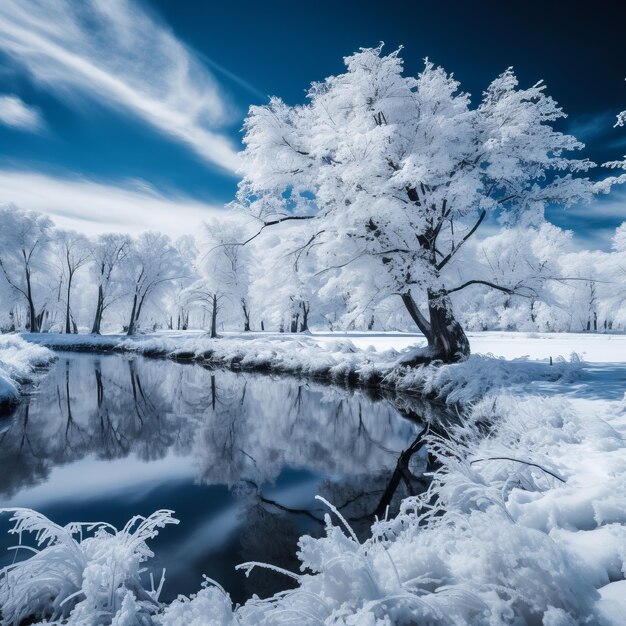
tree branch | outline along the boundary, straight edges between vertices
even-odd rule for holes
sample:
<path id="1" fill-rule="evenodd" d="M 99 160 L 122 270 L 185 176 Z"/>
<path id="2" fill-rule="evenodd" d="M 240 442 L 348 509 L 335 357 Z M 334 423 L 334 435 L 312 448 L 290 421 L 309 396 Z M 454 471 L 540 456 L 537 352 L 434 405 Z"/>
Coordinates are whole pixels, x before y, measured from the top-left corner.
<path id="1" fill-rule="evenodd" d="M 305 220 L 312 219 L 317 216 L 311 215 L 305 216 L 286 216 L 272 221 L 264 222 L 259 231 L 249 238 L 243 242 L 236 242 L 221 244 L 217 247 L 232 245 L 233 246 L 244 246 L 249 243 L 261 234 L 265 228 L 279 224 L 286 221 L 299 220 Z"/>
<path id="2" fill-rule="evenodd" d="M 476 223 L 468 233 L 464 236 L 456 247 L 452 249 L 450 253 L 439 262 L 436 267 L 437 270 L 441 270 L 451 259 L 458 251 L 462 246 L 474 233 L 478 228 L 484 219 L 486 215 L 486 210 L 483 210 L 480 215 Z"/>
<path id="3" fill-rule="evenodd" d="M 497 457 L 491 457 L 485 458 L 475 459 L 470 462 L 470 466 L 475 463 L 480 462 L 495 460 L 506 460 L 519 463 L 538 468 L 539 469 L 550 475 L 563 483 L 566 483 L 566 480 L 549 470 L 538 464 L 514 458 L 503 456 L 499 456 Z"/>
<path id="4" fill-rule="evenodd" d="M 498 285 L 494 283 L 488 281 L 475 279 L 476 280 L 470 280 L 459 286 L 451 289 L 445 289 L 443 290 L 446 295 L 459 291 L 471 285 L 475 284 L 479 284 L 484 285 L 511 295 L 517 295 L 521 297 L 532 297 L 519 292 L 514 289 Z"/>

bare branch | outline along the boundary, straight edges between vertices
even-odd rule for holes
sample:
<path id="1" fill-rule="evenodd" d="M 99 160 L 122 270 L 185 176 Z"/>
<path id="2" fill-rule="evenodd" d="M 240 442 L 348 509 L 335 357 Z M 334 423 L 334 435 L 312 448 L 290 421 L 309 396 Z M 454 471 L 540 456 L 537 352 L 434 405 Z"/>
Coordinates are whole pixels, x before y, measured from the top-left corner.
<path id="1" fill-rule="evenodd" d="M 471 237 L 478 228 L 484 219 L 486 215 L 486 210 L 483 210 L 480 215 L 478 220 L 472 228 L 461 240 L 458 245 L 451 250 L 450 253 L 439 262 L 436 267 L 437 270 L 441 270 L 452 258 L 458 251 L 467 240 Z"/>
<path id="2" fill-rule="evenodd" d="M 567 481 L 555 473 L 538 464 L 531 462 L 509 457 L 503 456 L 499 456 L 497 457 L 490 457 L 471 460 L 470 465 L 475 463 L 480 462 L 495 460 L 505 460 L 519 463 L 538 468 L 539 469 L 550 475 L 563 483 Z"/>
<path id="3" fill-rule="evenodd" d="M 468 281 L 457 287 L 450 289 L 443 290 L 446 295 L 459 291 L 471 285 L 475 284 L 479 284 L 484 285 L 511 295 L 516 295 L 522 297 L 535 297 L 537 294 L 530 295 L 521 293 L 514 288 L 504 287 L 488 281 L 475 279 Z"/>

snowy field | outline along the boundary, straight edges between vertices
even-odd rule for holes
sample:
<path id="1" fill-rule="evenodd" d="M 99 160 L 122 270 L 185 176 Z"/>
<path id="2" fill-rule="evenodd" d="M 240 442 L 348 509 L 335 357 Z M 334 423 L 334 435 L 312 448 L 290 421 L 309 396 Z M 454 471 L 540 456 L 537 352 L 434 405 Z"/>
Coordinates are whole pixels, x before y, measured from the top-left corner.
<path id="1" fill-rule="evenodd" d="M 525 357 L 532 359 L 544 359 L 561 356 L 567 358 L 575 351 L 586 362 L 626 362 L 626 334 L 620 334 L 505 332 L 485 332 L 467 333 L 473 353 L 488 354 L 509 359 Z M 419 343 L 425 344 L 423 336 L 406 333 L 376 333 L 372 332 L 334 333 L 315 332 L 314 337 L 320 341 L 336 339 L 340 337 L 350 339 L 358 349 L 366 349 L 371 345 L 378 351 L 390 349 L 401 350 Z"/>
<path id="2" fill-rule="evenodd" d="M 104 526 L 97 532 L 58 527 L 26 510 L 15 514 L 16 530 L 42 532 L 42 551 L 1 575 L 0 600 L 7 623 L 15 623 L 33 611 L 52 610 L 55 619 L 65 618 L 69 624 L 84 624 L 98 613 L 105 623 L 178 625 L 285 624 L 383 625 L 416 623 L 453 624 L 622 625 L 626 611 L 626 336 L 616 335 L 547 335 L 516 333 L 477 333 L 469 336 L 475 354 L 465 363 L 424 370 L 419 381 L 443 389 L 465 408 L 462 422 L 445 441 L 432 434 L 426 435 L 431 451 L 441 462 L 428 492 L 405 500 L 399 516 L 373 524 L 371 538 L 360 544 L 344 519 L 329 505 L 326 538 L 300 540 L 301 571 L 284 573 L 298 582 L 298 588 L 265 600 L 251 599 L 243 606 L 233 606 L 227 592 L 208 580 L 195 597 L 182 598 L 166 607 L 158 603 L 158 572 L 153 585 L 139 574 L 140 564 L 151 556 L 147 544 L 159 528 L 171 522 L 171 512 L 160 512 L 119 532 Z M 321 333 L 310 336 L 229 335 L 220 340 L 226 352 L 264 346 L 267 359 L 312 359 L 343 360 L 361 367 L 366 359 L 380 367 L 397 359 L 420 338 L 412 335 L 355 333 L 346 335 Z M 208 349 L 207 341 L 197 333 L 161 333 L 132 341 L 169 350 Z M 87 338 L 39 335 L 36 342 L 58 345 Z M 123 337 L 99 339 L 118 343 Z M 583 360 L 569 358 L 573 351 Z"/>
<path id="3" fill-rule="evenodd" d="M 626 334 L 506 332 L 494 331 L 467 333 L 474 354 L 489 354 L 508 359 L 527 357 L 534 360 L 540 360 L 559 357 L 569 358 L 572 352 L 576 352 L 584 361 L 594 363 L 613 362 L 626 362 Z M 301 335 L 256 332 L 244 333 L 225 332 L 220 335 L 227 339 L 240 339 L 246 341 L 263 338 L 284 341 L 290 338 L 297 339 L 309 337 L 322 344 L 339 340 L 349 340 L 357 349 L 366 350 L 371 347 L 380 352 L 391 350 L 400 351 L 413 346 L 426 344 L 423 335 L 398 332 L 333 332 L 315 331 L 309 334 Z M 160 331 L 139 335 L 130 339 L 125 335 L 70 335 L 47 333 L 22 335 L 27 341 L 60 349 L 76 347 L 103 349 L 111 348 L 127 341 L 163 341 L 163 345 L 181 347 L 186 341 L 206 338 L 204 331 Z"/>

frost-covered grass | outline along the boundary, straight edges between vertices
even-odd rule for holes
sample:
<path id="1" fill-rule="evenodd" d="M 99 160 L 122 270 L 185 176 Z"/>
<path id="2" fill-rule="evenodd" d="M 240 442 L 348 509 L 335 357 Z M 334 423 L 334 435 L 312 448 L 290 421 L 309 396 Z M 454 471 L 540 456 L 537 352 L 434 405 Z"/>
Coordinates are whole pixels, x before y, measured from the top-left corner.
<path id="1" fill-rule="evenodd" d="M 96 624 L 145 624 L 161 607 L 158 600 L 164 577 L 155 589 L 153 577 L 150 592 L 145 589 L 140 578 L 143 562 L 154 555 L 145 543 L 156 536 L 159 528 L 178 522 L 168 510 L 157 511 L 147 518 L 138 516 L 129 521 L 121 531 L 106 523 L 74 523 L 61 527 L 37 512 L 27 509 L 0 510 L 1 513 L 11 512 L 14 526 L 10 532 L 20 537 L 16 549 L 32 551 L 32 556 L 0 570 L 0 601 L 3 623 L 17 626 L 28 617 L 59 623 L 79 625 Z M 22 545 L 23 534 L 34 534 L 36 547 Z"/>
<path id="2" fill-rule="evenodd" d="M 45 366 L 55 359 L 54 354 L 48 349 L 42 346 L 33 345 L 14 333 L 7 335 L 0 335 L 0 406 L 14 404 L 19 400 L 21 387 L 33 381 L 35 368 Z"/>

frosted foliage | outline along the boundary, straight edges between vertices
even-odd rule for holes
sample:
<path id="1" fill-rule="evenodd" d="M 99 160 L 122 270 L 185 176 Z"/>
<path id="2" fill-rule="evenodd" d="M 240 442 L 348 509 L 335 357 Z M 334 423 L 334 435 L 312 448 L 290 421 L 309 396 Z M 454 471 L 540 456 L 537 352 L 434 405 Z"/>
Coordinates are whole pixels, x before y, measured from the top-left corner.
<path id="1" fill-rule="evenodd" d="M 72 523 L 62 528 L 41 514 L 29 509 L 0 510 L 12 513 L 13 528 L 10 532 L 18 536 L 20 545 L 24 534 L 31 533 L 35 536 L 36 548 L 27 548 L 35 553 L 28 558 L 0 570 L 0 603 L 3 613 L 3 623 L 16 626 L 29 617 L 42 618 L 78 626 L 114 623 L 118 625 L 148 623 L 147 618 L 159 608 L 160 586 L 147 592 L 140 579 L 143 563 L 154 555 L 145 543 L 156 536 L 160 528 L 178 522 L 168 510 L 157 511 L 147 518 L 136 516 L 119 531 L 110 525 L 103 523 Z"/>
<path id="2" fill-rule="evenodd" d="M 583 147 L 574 137 L 553 130 L 552 123 L 565 115 L 540 84 L 522 89 L 510 68 L 490 84 L 476 107 L 455 79 L 429 61 L 417 77 L 404 76 L 399 50 L 386 56 L 378 49 L 364 49 L 345 59 L 346 72 L 311 85 L 308 105 L 291 106 L 274 97 L 267 106 L 253 106 L 245 123 L 244 179 L 237 194 L 240 208 L 264 221 L 313 217 L 308 247 L 330 289 L 348 294 L 349 309 L 364 308 L 374 300 L 413 289 L 449 287 L 458 249 L 487 215 L 499 216 L 503 222 L 534 226 L 542 222 L 546 203 L 567 205 L 590 199 L 599 188 L 583 175 L 593 164 L 587 160 L 565 157 L 566 153 Z M 358 276 L 379 277 L 369 289 L 360 288 Z"/>
<path id="3" fill-rule="evenodd" d="M 616 230 L 613 239 L 613 248 L 616 252 L 620 252 L 622 253 L 626 252 L 626 222 L 623 222 Z"/>

